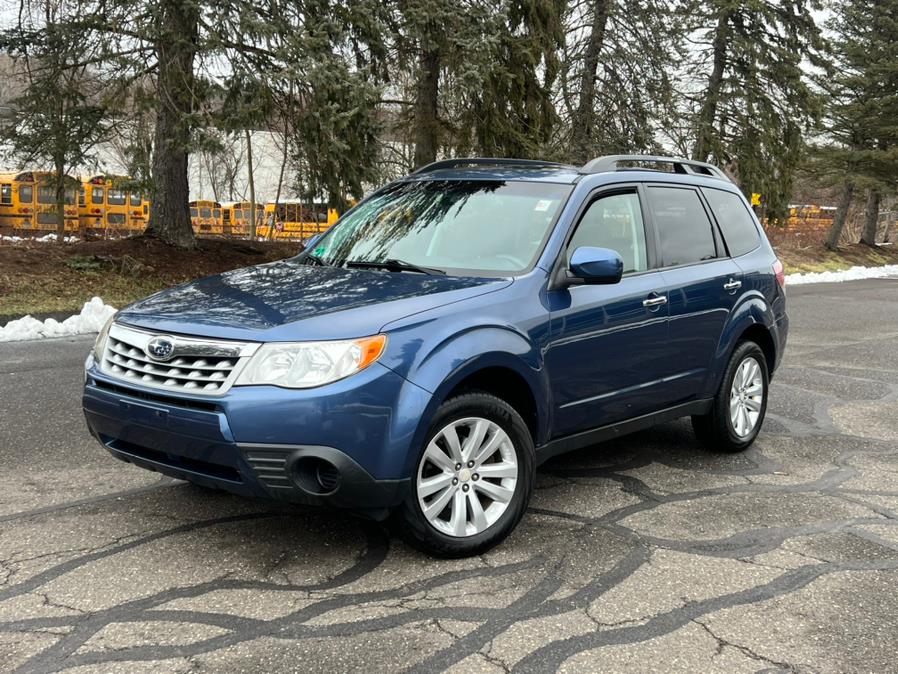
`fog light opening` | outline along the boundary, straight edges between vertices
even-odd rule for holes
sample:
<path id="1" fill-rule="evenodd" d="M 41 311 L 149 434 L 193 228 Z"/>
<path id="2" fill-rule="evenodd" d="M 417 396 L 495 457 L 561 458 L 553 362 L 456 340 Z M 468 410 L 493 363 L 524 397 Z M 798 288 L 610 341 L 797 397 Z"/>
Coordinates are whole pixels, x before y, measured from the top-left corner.
<path id="1" fill-rule="evenodd" d="M 341 475 L 336 466 L 324 459 L 317 457 L 301 457 L 294 464 L 293 468 L 294 480 L 301 489 L 309 493 L 317 495 L 327 495 L 336 491 L 339 486 Z"/>

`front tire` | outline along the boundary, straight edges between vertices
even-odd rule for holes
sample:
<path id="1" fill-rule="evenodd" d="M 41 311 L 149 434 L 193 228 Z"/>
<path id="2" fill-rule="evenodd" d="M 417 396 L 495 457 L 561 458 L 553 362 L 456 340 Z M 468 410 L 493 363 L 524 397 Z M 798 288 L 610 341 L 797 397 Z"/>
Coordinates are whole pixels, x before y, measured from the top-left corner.
<path id="1" fill-rule="evenodd" d="M 525 512 L 533 489 L 534 447 L 529 430 L 517 411 L 501 399 L 486 393 L 473 392 L 449 399 L 438 409 L 416 461 L 409 494 L 396 513 L 403 534 L 411 544 L 431 554 L 443 557 L 463 557 L 482 553 L 504 540 L 516 526 Z"/>
<path id="2" fill-rule="evenodd" d="M 731 357 L 712 405 L 709 414 L 692 416 L 692 425 L 698 439 L 707 448 L 713 451 L 732 453 L 745 450 L 753 443 L 761 429 L 765 417 L 768 397 L 769 374 L 764 353 L 756 343 L 747 340 L 737 345 Z"/>

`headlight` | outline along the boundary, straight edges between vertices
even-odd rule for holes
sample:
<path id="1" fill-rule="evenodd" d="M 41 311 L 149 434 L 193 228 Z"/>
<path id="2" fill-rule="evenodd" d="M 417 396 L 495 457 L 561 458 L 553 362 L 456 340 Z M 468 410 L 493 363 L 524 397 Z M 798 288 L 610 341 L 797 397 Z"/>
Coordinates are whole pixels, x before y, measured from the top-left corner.
<path id="1" fill-rule="evenodd" d="M 98 362 L 102 361 L 103 354 L 110 329 L 114 322 L 115 316 L 113 314 L 106 322 L 98 334 L 93 348 L 93 352 L 95 357 Z"/>
<path id="2" fill-rule="evenodd" d="M 323 342 L 278 343 L 263 344 L 256 352 L 234 385 L 270 385 L 288 388 L 310 388 L 333 382 L 360 371 L 377 360 L 383 352 L 386 342 L 386 335 L 378 335 L 361 339 Z"/>

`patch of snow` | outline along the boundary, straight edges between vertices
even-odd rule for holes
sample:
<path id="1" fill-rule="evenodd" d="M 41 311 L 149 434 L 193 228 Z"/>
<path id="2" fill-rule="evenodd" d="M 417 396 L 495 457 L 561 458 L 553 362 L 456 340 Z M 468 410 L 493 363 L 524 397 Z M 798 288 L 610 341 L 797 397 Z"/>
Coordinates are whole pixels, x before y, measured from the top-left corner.
<path id="1" fill-rule="evenodd" d="M 53 233 L 38 237 L 25 237 L 0 235 L 0 241 L 13 243 L 32 242 L 42 243 L 57 242 L 57 234 Z M 80 241 L 78 237 L 71 235 L 64 236 L 64 243 L 74 243 Z"/>
<path id="2" fill-rule="evenodd" d="M 898 265 L 886 265 L 884 266 L 871 267 L 855 266 L 845 270 L 837 271 L 815 272 L 790 274 L 786 276 L 787 286 L 817 283 L 832 283 L 873 278 L 878 278 L 898 276 Z"/>
<path id="3" fill-rule="evenodd" d="M 99 332 L 108 319 L 117 312 L 115 308 L 106 304 L 98 297 L 93 297 L 90 301 L 85 303 L 81 311 L 78 315 L 71 316 L 60 322 L 52 318 L 41 321 L 34 318 L 29 315 L 9 322 L 4 327 L 0 327 L 0 342 L 27 340 L 93 333 Z"/>

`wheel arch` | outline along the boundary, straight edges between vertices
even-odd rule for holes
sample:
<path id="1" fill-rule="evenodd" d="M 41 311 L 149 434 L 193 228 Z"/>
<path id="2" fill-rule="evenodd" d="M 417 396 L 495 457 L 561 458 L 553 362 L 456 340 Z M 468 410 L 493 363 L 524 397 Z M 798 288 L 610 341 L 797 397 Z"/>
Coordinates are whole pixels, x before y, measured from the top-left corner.
<path id="1" fill-rule="evenodd" d="M 776 363 L 777 355 L 775 341 L 771 332 L 767 327 L 759 323 L 753 323 L 745 328 L 736 340 L 735 345 L 745 341 L 751 341 L 757 344 L 761 349 L 764 354 L 769 373 L 772 373 Z"/>
<path id="2" fill-rule="evenodd" d="M 547 397 L 544 370 L 526 357 L 532 353 L 528 347 L 527 352 L 491 351 L 477 354 L 474 348 L 466 359 L 453 358 L 454 367 L 442 373 L 430 372 L 424 380 L 439 381 L 435 386 L 426 388 L 432 391 L 429 402 L 417 425 L 411 444 L 413 451 L 409 453 L 409 471 L 414 461 L 416 454 L 426 440 L 425 436 L 439 407 L 446 401 L 458 394 L 475 390 L 492 394 L 510 404 L 523 417 L 536 447 L 542 444 L 546 436 L 549 423 L 549 407 Z M 430 359 L 430 363 L 447 363 L 446 359 Z M 482 348 L 483 341 L 478 340 Z"/>
<path id="3" fill-rule="evenodd" d="M 749 295 L 735 307 L 721 335 L 711 368 L 714 376 L 709 378 L 707 396 L 713 396 L 733 351 L 740 342 L 749 339 L 757 343 L 764 354 L 770 376 L 778 363 L 779 355 L 774 334 L 775 319 L 771 307 L 760 293 Z"/>

